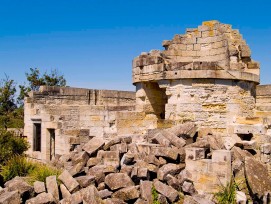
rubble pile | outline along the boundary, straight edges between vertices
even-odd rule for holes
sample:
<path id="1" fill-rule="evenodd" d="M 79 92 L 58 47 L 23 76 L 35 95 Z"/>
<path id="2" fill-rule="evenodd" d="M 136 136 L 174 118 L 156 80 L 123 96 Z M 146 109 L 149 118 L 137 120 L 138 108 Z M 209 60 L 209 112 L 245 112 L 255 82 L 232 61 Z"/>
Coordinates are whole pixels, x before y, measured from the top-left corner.
<path id="1" fill-rule="evenodd" d="M 269 195 L 271 191 L 271 180 L 265 166 L 255 158 L 258 158 L 240 144 L 252 143 L 236 139 L 230 139 L 208 133 L 204 136 L 199 136 L 195 123 L 187 123 L 167 129 L 160 129 L 150 130 L 140 141 L 139 137 L 127 136 L 118 137 L 108 141 L 95 137 L 84 144 L 79 145 L 69 154 L 56 157 L 52 163 L 63 170 L 60 176 L 50 176 L 46 178 L 46 182 L 35 181 L 34 186 L 29 185 L 24 178 L 17 177 L 5 183 L 5 188 L 0 190 L 0 203 L 18 203 L 22 201 L 28 204 L 60 203 L 65 204 L 87 203 L 96 204 L 118 204 L 133 203 L 140 204 L 159 203 L 163 204 L 170 203 L 191 203 L 195 204 L 204 203 L 208 204 L 217 203 L 214 192 L 218 192 L 221 186 L 226 186 L 232 178 L 237 185 L 236 199 L 238 203 L 246 203 L 250 200 L 268 203 Z M 266 143 L 260 151 L 270 155 L 270 148 Z"/>

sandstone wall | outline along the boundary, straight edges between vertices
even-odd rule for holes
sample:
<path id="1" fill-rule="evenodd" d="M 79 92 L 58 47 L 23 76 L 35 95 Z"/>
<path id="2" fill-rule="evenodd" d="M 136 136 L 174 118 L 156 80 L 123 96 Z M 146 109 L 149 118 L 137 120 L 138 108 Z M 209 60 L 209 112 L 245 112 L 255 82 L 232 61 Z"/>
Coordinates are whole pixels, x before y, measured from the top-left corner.
<path id="1" fill-rule="evenodd" d="M 165 40 L 162 45 L 166 50 L 151 50 L 149 53 L 145 52 L 133 59 L 133 81 L 136 87 L 136 110 L 155 115 L 158 119 L 164 119 L 168 121 L 172 121 L 176 124 L 188 121 L 193 121 L 200 125 L 202 129 L 206 128 L 210 128 L 225 135 L 235 133 L 234 127 L 237 117 L 251 118 L 254 116 L 255 100 L 256 95 L 255 90 L 256 86 L 259 82 L 259 63 L 252 60 L 251 56 L 251 52 L 249 47 L 238 30 L 232 29 L 231 25 L 221 23 L 217 21 L 206 21 L 196 28 L 187 29 L 185 34 L 178 34 L 174 36 L 172 40 Z"/>
<path id="2" fill-rule="evenodd" d="M 250 81 L 259 82 L 259 64 L 251 59 L 251 52 L 249 47 L 238 30 L 231 28 L 231 25 L 219 23 L 218 21 L 206 21 L 196 28 L 192 28 L 187 29 L 186 33 L 182 35 L 178 34 L 175 35 L 172 40 L 167 40 L 163 42 L 163 47 L 166 49 L 162 51 L 157 50 L 153 50 L 148 53 L 146 52 L 135 58 L 133 62 L 133 82 L 136 83 L 138 82 L 155 81 L 166 79 L 202 78 L 235 79 Z"/>
<path id="3" fill-rule="evenodd" d="M 25 103 L 25 122 L 24 135 L 26 135 L 31 146 L 29 150 L 29 154 L 38 159 L 50 159 L 50 148 L 52 148 L 50 142 L 50 134 L 49 129 L 55 129 L 55 154 L 63 154 L 69 152 L 75 145 L 87 142 L 90 138 L 95 137 L 113 138 L 117 133 L 116 122 L 116 113 L 119 111 L 133 111 L 135 102 L 135 93 L 122 91 L 96 90 L 70 88 L 48 87 L 41 87 L 40 91 L 30 93 L 30 97 L 26 98 Z M 33 151 L 34 129 L 35 122 L 41 124 L 41 151 Z"/>

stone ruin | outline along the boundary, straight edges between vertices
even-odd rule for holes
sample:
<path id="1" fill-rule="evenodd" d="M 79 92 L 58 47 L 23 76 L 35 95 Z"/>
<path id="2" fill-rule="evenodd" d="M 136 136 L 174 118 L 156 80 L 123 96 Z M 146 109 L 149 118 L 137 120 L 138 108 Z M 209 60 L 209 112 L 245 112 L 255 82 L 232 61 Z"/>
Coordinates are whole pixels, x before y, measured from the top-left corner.
<path id="1" fill-rule="evenodd" d="M 184 35 L 175 35 L 173 39 L 163 42 L 164 51 L 154 50 L 140 55 L 133 60 L 132 74 L 136 92 L 83 89 L 64 87 L 41 87 L 39 91 L 31 93 L 25 100 L 25 125 L 24 132 L 31 146 L 28 152 L 29 157 L 47 162 L 64 170 L 58 178 L 62 183 L 58 188 L 55 177 L 48 177 L 48 183 L 35 182 L 34 188 L 30 186 L 28 190 L 31 195 L 25 203 L 97 203 L 116 204 L 129 203 L 146 204 L 155 202 L 164 203 L 218 203 L 215 193 L 232 181 L 237 185 L 236 198 L 238 203 L 270 203 L 271 181 L 270 174 L 271 144 L 271 85 L 260 85 L 259 63 L 251 60 L 251 51 L 239 31 L 217 21 L 208 21 L 194 29 L 187 29 Z M 4 194 L 10 199 L 18 199 L 22 192 L 14 193 L 11 186 L 24 181 L 17 178 L 6 183 L 5 186 L 10 195 L 0 193 L 0 202 Z"/>

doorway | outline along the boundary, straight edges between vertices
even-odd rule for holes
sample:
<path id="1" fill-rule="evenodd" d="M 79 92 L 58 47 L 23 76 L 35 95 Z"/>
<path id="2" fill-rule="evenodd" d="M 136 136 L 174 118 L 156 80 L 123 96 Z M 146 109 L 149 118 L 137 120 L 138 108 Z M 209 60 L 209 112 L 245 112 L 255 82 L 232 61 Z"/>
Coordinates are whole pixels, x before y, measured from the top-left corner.
<path id="1" fill-rule="evenodd" d="M 150 112 L 155 114 L 156 115 L 158 119 L 165 119 L 165 107 L 167 103 L 167 99 L 166 90 L 159 87 L 158 83 L 154 82 L 148 82 L 150 83 L 145 83 L 143 87 L 144 87 L 148 103 L 151 105 Z"/>
<path id="2" fill-rule="evenodd" d="M 48 129 L 49 133 L 50 141 L 50 160 L 52 160 L 55 156 L 55 129 Z"/>
<path id="3" fill-rule="evenodd" d="M 41 151 L 41 123 L 33 123 L 33 151 Z"/>

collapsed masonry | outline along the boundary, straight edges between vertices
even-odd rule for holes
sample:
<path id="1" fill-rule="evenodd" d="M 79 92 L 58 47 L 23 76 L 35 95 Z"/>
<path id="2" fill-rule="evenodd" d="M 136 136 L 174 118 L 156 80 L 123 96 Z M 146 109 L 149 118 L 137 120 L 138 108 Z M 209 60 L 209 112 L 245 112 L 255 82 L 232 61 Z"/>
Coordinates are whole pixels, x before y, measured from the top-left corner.
<path id="1" fill-rule="evenodd" d="M 220 184 L 225 184 L 230 180 L 233 170 L 236 166 L 243 171 L 245 163 L 244 156 L 252 156 L 266 164 L 270 164 L 271 108 L 271 85 L 259 85 L 259 64 L 251 59 L 251 52 L 238 30 L 232 29 L 230 25 L 220 23 L 216 21 L 208 21 L 194 29 L 188 29 L 184 35 L 175 35 L 172 40 L 163 42 L 164 51 L 153 50 L 148 53 L 143 53 L 133 60 L 133 82 L 136 87 L 136 93 L 132 92 L 81 89 L 65 87 L 41 87 L 40 91 L 31 93 L 25 101 L 25 125 L 24 134 L 28 137 L 31 147 L 28 152 L 31 157 L 48 161 L 59 155 L 70 154 L 71 151 L 79 149 L 92 138 L 102 138 L 106 142 L 125 136 L 131 136 L 134 145 L 140 148 L 141 143 L 152 146 L 177 148 L 178 158 L 185 156 L 179 152 L 186 152 L 185 169 L 193 174 L 190 180 L 198 193 L 209 193 L 217 191 Z M 197 125 L 197 132 L 180 147 L 171 141 L 167 142 L 166 136 L 160 133 L 166 128 L 170 128 L 188 122 L 192 122 Z M 209 148 L 214 138 L 219 138 L 220 146 Z M 167 162 L 174 163 L 183 161 L 173 159 Z M 132 153 L 132 147 L 127 146 L 127 152 Z M 147 139 L 150 134 L 156 139 L 151 140 Z M 154 155 L 154 157 L 166 158 L 162 156 Z M 245 178 L 244 173 L 240 173 L 241 177 Z M 120 151 L 121 145 L 115 149 Z M 152 152 L 148 149 L 147 154 Z M 243 155 L 238 157 L 233 155 Z M 115 173 L 120 170 L 116 169 Z"/>

